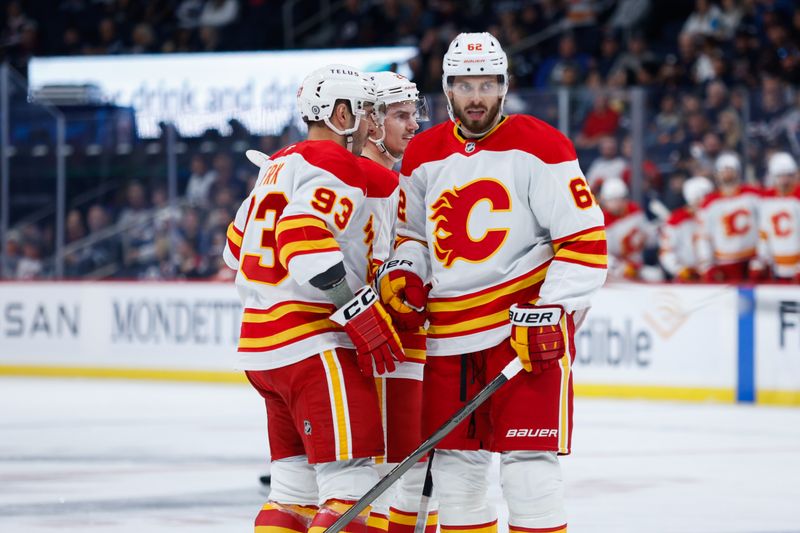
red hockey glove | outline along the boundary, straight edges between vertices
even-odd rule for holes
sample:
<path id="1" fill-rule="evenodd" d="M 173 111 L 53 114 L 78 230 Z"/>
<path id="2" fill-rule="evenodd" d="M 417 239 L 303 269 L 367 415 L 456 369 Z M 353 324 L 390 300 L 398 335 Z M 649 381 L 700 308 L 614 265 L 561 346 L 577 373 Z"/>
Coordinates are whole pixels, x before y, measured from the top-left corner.
<path id="1" fill-rule="evenodd" d="M 412 271 L 405 268 L 413 268 L 413 262 L 406 260 L 390 260 L 383 265 L 378 275 L 378 285 L 381 298 L 398 329 L 415 331 L 425 323 L 426 317 L 425 309 L 429 287 L 425 286 L 419 276 Z"/>
<path id="2" fill-rule="evenodd" d="M 405 360 L 399 339 L 393 327 L 389 316 L 381 305 L 375 292 L 368 286 L 364 286 L 356 292 L 355 297 L 330 316 L 331 320 L 341 325 L 355 345 L 359 367 L 365 376 L 370 377 L 374 375 L 373 368 L 379 374 L 395 370 L 395 361 L 401 362 Z"/>
<path id="3" fill-rule="evenodd" d="M 510 307 L 509 313 L 512 329 L 510 343 L 520 360 L 524 369 L 529 372 L 540 373 L 546 369 L 557 364 L 558 360 L 565 355 L 565 347 L 564 332 L 561 326 L 561 318 L 564 313 L 563 307 L 559 305 L 537 306 L 526 304 L 515 304 Z"/>

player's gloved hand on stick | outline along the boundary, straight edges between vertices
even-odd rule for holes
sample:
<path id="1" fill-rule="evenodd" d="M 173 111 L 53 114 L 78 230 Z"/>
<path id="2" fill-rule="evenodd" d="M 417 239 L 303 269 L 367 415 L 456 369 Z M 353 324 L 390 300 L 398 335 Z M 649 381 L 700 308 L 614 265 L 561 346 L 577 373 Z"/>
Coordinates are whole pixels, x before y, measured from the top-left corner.
<path id="1" fill-rule="evenodd" d="M 377 295 L 370 286 L 364 286 L 355 293 L 355 297 L 341 307 L 330 316 L 331 320 L 341 325 L 355 345 L 359 367 L 364 375 L 368 377 L 373 377 L 373 363 L 376 373 L 381 374 L 395 370 L 395 362 L 406 360 L 398 337 L 392 325 L 391 319 L 379 301 Z"/>
<path id="2" fill-rule="evenodd" d="M 559 359 L 565 355 L 565 349 L 564 332 L 561 326 L 561 319 L 564 313 L 563 307 L 559 305 L 538 306 L 527 304 L 515 304 L 510 307 L 509 313 L 512 329 L 510 343 L 520 360 L 524 369 L 529 372 L 540 373 L 546 369 L 557 364 Z"/>
<path id="3" fill-rule="evenodd" d="M 387 310 L 398 328 L 404 330 L 416 330 L 424 324 L 426 319 L 425 309 L 429 288 L 423 284 L 422 279 L 408 268 L 413 268 L 413 262 L 406 260 L 390 260 L 383 265 L 378 274 L 377 283 L 382 302 L 387 306 Z"/>

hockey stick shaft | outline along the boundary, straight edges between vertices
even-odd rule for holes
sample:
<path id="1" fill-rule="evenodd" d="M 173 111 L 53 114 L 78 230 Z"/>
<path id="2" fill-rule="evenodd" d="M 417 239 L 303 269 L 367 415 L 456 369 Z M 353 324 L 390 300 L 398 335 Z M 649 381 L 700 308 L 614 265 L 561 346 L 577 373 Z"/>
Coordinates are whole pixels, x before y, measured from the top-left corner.
<path id="1" fill-rule="evenodd" d="M 434 448 L 429 454 L 427 463 L 425 480 L 423 486 L 422 495 L 414 529 L 414 533 L 423 533 L 425 529 L 429 512 L 430 498 L 431 500 L 433 486 L 432 473 L 431 471 L 435 450 Z"/>
<path id="2" fill-rule="evenodd" d="M 503 370 L 474 397 L 460 409 L 413 452 L 397 465 L 348 510 L 339 517 L 324 533 L 337 533 L 372 503 L 376 498 L 382 494 L 422 457 L 431 450 L 458 425 L 471 414 L 509 380 L 523 369 L 520 360 L 515 357 Z"/>

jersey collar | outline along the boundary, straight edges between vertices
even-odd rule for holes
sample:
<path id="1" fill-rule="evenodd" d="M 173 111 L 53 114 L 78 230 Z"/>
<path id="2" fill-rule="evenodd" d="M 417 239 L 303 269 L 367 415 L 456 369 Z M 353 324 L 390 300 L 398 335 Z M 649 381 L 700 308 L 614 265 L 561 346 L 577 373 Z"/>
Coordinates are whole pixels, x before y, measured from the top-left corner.
<path id="1" fill-rule="evenodd" d="M 509 117 L 504 115 L 503 115 L 496 125 L 484 135 L 480 137 L 474 138 L 467 138 L 463 136 L 460 130 L 460 121 L 456 121 L 453 128 L 453 134 L 456 139 L 462 144 L 470 142 L 476 143 L 484 140 L 488 137 L 494 133 L 506 122 Z"/>

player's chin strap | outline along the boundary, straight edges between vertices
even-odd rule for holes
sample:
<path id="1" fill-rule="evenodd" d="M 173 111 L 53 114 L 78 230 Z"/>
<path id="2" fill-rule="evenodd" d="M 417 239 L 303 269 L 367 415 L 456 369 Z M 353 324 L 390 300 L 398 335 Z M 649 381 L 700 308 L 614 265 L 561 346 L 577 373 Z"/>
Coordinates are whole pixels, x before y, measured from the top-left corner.
<path id="1" fill-rule="evenodd" d="M 377 147 L 379 151 L 396 164 L 402 160 L 402 157 L 397 157 L 393 155 L 385 145 L 385 128 L 381 125 L 382 133 L 380 139 L 374 139 L 369 136 L 369 141 L 373 143 Z"/>
<path id="2" fill-rule="evenodd" d="M 323 120 L 327 127 L 337 134 L 345 137 L 346 141 L 346 149 L 352 153 L 353 141 L 353 134 L 358 130 L 361 118 L 360 113 L 354 113 L 355 121 L 353 127 L 342 130 L 338 128 L 331 123 L 328 117 L 324 118 Z"/>

